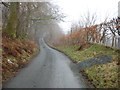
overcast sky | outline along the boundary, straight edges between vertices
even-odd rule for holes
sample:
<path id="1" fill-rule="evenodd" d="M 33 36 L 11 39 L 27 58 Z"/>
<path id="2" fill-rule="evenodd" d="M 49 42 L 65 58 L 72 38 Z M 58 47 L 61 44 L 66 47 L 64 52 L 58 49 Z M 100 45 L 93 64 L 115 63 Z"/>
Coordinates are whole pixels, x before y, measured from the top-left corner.
<path id="1" fill-rule="evenodd" d="M 116 17 L 118 14 L 118 4 L 119 0 L 53 0 L 55 4 L 57 4 L 61 9 L 63 13 L 66 13 L 64 14 L 68 17 L 65 18 L 65 22 L 61 22 L 60 25 L 63 29 L 63 31 L 68 32 L 71 24 L 72 22 L 76 22 L 79 21 L 81 16 L 85 15 L 88 11 L 92 14 L 92 13 L 96 13 L 98 18 L 98 22 L 100 22 L 104 21 L 105 17 L 109 16 L 111 18 Z"/>

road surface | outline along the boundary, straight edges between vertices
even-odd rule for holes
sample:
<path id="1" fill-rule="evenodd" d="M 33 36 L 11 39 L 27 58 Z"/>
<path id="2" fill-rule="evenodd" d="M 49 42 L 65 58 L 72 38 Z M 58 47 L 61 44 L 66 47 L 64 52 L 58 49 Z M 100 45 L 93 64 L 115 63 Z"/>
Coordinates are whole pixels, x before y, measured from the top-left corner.
<path id="1" fill-rule="evenodd" d="M 40 39 L 40 49 L 41 47 L 40 53 L 37 57 L 33 59 L 31 63 L 30 63 L 18 73 L 18 75 L 10 80 L 10 81 L 3 86 L 3 88 L 86 88 L 87 86 L 84 82 L 84 81 L 81 75 L 72 71 L 71 68 L 72 62 L 63 54 L 53 49 L 46 45 L 43 39 Z"/>

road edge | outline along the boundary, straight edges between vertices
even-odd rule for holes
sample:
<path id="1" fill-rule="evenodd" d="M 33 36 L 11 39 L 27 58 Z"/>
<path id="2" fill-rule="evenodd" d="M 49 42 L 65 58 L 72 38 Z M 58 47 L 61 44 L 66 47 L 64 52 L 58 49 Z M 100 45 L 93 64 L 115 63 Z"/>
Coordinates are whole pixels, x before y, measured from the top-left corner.
<path id="1" fill-rule="evenodd" d="M 84 72 L 85 71 L 79 71 L 79 74 L 80 72 L 82 76 L 85 81 L 85 82 L 89 87 L 90 88 L 97 88 L 94 86 L 95 85 L 91 83 L 90 80 Z M 52 45 L 48 44 L 45 40 L 46 45 L 47 45 L 51 48 L 58 51 L 59 52 L 60 52 L 69 58 L 72 63 L 76 64 L 77 63 L 72 61 L 72 60 L 67 54 L 60 50 L 56 48 Z"/>

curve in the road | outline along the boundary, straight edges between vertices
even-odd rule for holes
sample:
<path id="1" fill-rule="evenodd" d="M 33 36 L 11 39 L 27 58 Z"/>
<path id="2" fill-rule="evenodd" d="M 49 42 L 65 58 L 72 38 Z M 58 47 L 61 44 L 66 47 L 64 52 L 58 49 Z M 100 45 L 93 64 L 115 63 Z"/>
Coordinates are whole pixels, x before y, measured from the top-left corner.
<path id="1" fill-rule="evenodd" d="M 20 71 L 18 75 L 10 80 L 10 81 L 3 86 L 3 88 L 86 88 L 87 86 L 84 82 L 84 80 L 81 75 L 73 72 L 70 67 L 72 63 L 65 55 L 55 50 L 50 48 L 50 47 L 46 45 L 43 39 L 40 39 L 41 51 L 39 55 L 35 58 L 32 61 L 29 65 Z"/>

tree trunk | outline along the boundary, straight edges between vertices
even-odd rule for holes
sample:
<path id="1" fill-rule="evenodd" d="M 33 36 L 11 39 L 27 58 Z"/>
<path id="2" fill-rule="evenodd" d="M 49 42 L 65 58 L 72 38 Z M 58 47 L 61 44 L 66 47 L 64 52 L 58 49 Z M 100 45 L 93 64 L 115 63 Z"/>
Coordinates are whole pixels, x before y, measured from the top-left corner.
<path id="1" fill-rule="evenodd" d="M 114 47 L 115 43 L 114 45 L 115 41 L 115 36 L 113 36 L 112 39 L 112 47 Z"/>
<path id="2" fill-rule="evenodd" d="M 120 49 L 120 37 L 118 37 L 118 49 Z"/>
<path id="3" fill-rule="evenodd" d="M 16 32 L 17 22 L 17 13 L 18 9 L 17 11 L 18 3 L 19 2 L 11 2 L 10 5 L 10 14 L 8 18 L 8 22 L 6 28 L 5 27 L 5 32 L 13 38 L 17 37 L 16 36 Z"/>

